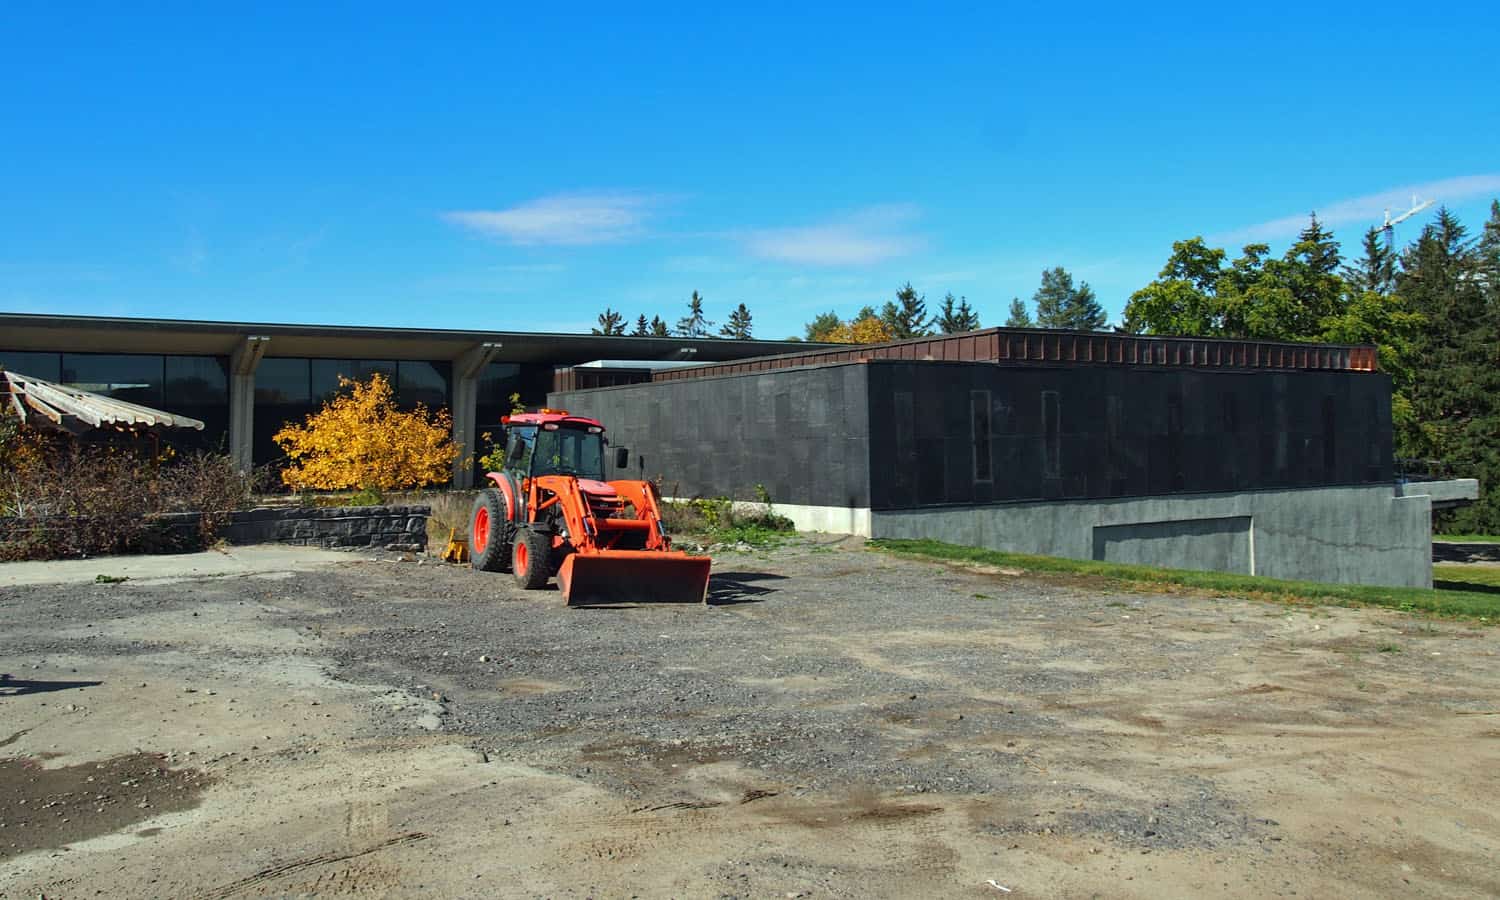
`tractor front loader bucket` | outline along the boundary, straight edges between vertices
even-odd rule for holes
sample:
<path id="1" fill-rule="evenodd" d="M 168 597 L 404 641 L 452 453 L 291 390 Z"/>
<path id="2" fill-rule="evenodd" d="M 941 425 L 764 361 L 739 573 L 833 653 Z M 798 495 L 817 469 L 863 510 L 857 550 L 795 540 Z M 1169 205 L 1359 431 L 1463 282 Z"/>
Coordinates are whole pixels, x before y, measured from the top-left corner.
<path id="1" fill-rule="evenodd" d="M 570 554 L 563 562 L 558 573 L 558 583 L 568 606 L 667 602 L 706 603 L 711 561 L 709 557 L 695 557 L 679 552 L 620 550 Z"/>

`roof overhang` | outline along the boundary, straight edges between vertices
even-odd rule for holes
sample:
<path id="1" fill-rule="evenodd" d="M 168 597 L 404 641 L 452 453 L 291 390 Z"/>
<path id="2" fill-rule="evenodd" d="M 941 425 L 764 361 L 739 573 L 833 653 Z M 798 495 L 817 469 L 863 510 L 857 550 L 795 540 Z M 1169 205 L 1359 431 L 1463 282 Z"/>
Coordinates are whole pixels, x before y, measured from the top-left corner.
<path id="1" fill-rule="evenodd" d="M 569 365 L 600 359 L 637 360 L 691 359 L 699 364 L 791 352 L 810 345 L 789 341 L 755 341 L 433 329 L 249 323 L 0 313 L 0 350 L 125 353 L 157 353 L 179 355 L 231 355 L 248 337 L 265 337 L 264 357 L 306 357 L 343 359 L 456 360 L 479 344 L 500 344 L 493 361 Z"/>

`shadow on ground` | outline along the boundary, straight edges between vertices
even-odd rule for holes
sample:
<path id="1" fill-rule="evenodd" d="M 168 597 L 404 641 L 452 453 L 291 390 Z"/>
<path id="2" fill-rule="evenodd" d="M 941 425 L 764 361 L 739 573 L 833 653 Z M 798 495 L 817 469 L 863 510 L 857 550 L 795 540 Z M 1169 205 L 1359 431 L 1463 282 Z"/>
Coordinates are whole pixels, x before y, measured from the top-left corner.
<path id="1" fill-rule="evenodd" d="M 102 681 L 59 681 L 17 680 L 8 675 L 0 674 L 0 697 L 14 696 L 91 687 L 101 685 Z"/>
<path id="2" fill-rule="evenodd" d="M 1491 563 L 1500 564 L 1500 543 L 1462 543 L 1434 542 L 1432 546 L 1432 560 L 1437 563 Z"/>
<path id="3" fill-rule="evenodd" d="M 755 582 L 779 581 L 785 580 L 785 576 L 768 573 L 754 572 L 723 572 L 714 574 L 711 578 L 707 601 L 711 605 L 727 605 L 760 602 L 764 596 L 775 592 L 776 588 L 760 585 Z"/>

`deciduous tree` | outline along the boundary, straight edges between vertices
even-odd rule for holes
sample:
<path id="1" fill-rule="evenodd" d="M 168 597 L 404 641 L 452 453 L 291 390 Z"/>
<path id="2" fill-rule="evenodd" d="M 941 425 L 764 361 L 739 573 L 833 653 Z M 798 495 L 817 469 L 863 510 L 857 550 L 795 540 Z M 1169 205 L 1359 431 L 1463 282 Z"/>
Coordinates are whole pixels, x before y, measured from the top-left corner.
<path id="1" fill-rule="evenodd" d="M 831 340 L 828 336 L 844 324 L 836 312 L 831 310 L 815 316 L 813 320 L 805 324 L 805 339 L 810 342 L 822 342 Z"/>
<path id="2" fill-rule="evenodd" d="M 851 321 L 842 324 L 825 338 L 834 343 L 867 344 L 883 343 L 894 339 L 888 325 L 871 307 L 865 306 Z"/>
<path id="3" fill-rule="evenodd" d="M 285 484 L 296 489 L 363 489 L 388 490 L 447 482 L 460 448 L 451 442 L 451 417 L 445 408 L 430 413 L 423 404 L 405 412 L 397 408 L 390 382 L 379 372 L 363 383 L 341 378 L 339 392 L 301 424 L 286 424 L 273 437 L 291 461 L 280 475 Z"/>

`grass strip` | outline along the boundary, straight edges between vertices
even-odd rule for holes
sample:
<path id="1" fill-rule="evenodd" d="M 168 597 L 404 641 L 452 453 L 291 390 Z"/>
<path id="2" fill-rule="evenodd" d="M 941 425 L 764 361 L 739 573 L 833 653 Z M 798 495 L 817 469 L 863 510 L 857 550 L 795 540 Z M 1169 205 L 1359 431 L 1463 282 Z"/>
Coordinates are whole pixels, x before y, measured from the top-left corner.
<path id="1" fill-rule="evenodd" d="M 1500 544 L 1500 535 L 1472 534 L 1433 534 L 1433 540 L 1438 542 L 1461 543 L 1493 543 Z"/>
<path id="2" fill-rule="evenodd" d="M 871 548 L 895 554 L 1010 568 L 1025 572 L 1091 578 L 1115 585 L 1158 588 L 1192 588 L 1221 595 L 1291 603 L 1348 606 L 1375 606 L 1490 622 L 1500 616 L 1500 573 L 1472 566 L 1436 566 L 1433 573 L 1442 582 L 1439 589 L 1328 584 L 1219 573 L 1029 555 L 954 545 L 928 540 L 877 539 L 867 543 Z"/>

